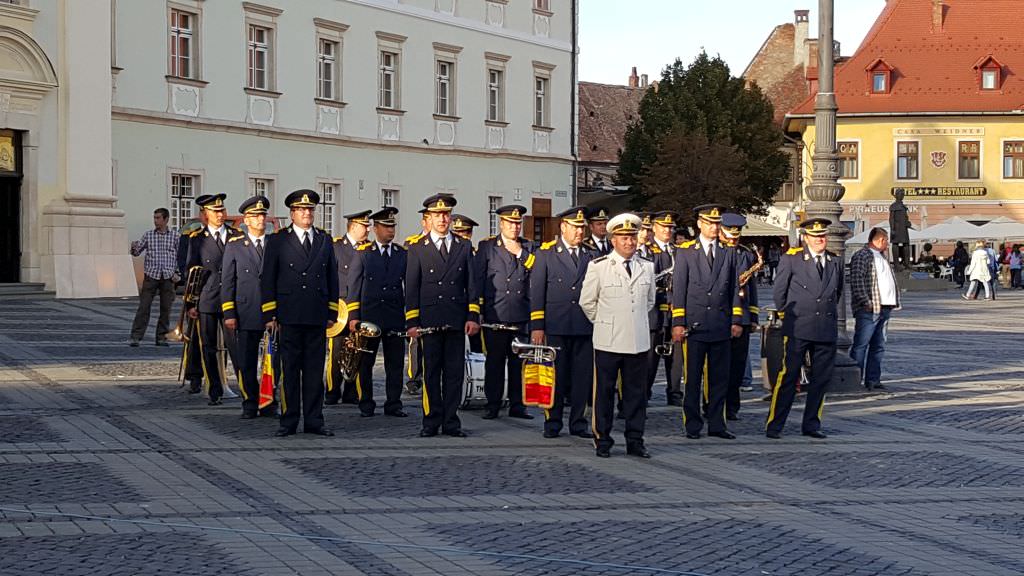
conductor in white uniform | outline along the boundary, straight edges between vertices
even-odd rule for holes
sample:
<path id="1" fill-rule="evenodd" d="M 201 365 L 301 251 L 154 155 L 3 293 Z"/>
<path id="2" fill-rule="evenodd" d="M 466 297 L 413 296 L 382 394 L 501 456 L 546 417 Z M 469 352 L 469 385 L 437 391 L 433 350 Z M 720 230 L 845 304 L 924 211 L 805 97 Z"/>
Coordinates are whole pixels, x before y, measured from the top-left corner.
<path id="1" fill-rule="evenodd" d="M 607 458 L 614 442 L 610 435 L 613 425 L 618 383 L 621 375 L 622 399 L 627 455 L 650 458 L 643 439 L 646 411 L 647 353 L 651 345 L 648 312 L 655 303 L 656 293 L 653 264 L 637 254 L 637 236 L 642 220 L 634 214 L 625 213 L 617 216 L 609 222 L 608 229 L 613 249 L 608 255 L 593 260 L 587 270 L 580 297 L 580 307 L 594 326 L 593 343 L 595 358 L 595 376 L 592 424 L 597 457 Z"/>

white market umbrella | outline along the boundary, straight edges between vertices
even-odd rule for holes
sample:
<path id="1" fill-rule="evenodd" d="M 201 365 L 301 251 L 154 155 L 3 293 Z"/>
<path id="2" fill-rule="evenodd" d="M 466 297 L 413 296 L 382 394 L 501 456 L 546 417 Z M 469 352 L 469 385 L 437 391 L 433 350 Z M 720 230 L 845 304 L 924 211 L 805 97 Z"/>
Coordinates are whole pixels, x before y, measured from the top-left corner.
<path id="1" fill-rule="evenodd" d="M 919 232 L 917 240 L 938 242 L 943 241 L 950 242 L 960 240 L 968 240 L 985 239 L 986 237 L 981 228 L 960 217 L 956 216 Z"/>

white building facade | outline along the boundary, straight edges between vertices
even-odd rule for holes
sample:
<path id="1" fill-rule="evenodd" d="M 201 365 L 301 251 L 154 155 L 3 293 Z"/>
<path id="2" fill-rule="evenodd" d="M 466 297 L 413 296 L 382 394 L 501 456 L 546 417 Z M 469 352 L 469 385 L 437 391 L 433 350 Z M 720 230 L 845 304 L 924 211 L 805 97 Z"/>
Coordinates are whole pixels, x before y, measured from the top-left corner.
<path id="1" fill-rule="evenodd" d="M 172 226 L 185 221 L 196 212 L 192 201 L 198 194 L 227 192 L 229 207 L 236 207 L 248 194 L 263 193 L 272 200 L 274 216 L 288 216 L 282 200 L 291 191 L 302 188 L 317 189 L 324 201 L 317 224 L 337 235 L 345 230 L 342 214 L 391 205 L 399 208 L 399 234 L 418 232 L 421 200 L 437 192 L 453 192 L 459 201 L 458 211 L 481 222 L 483 235 L 491 231 L 490 209 L 504 203 L 520 202 L 540 217 L 529 224 L 546 234 L 554 230 L 552 215 L 570 205 L 572 184 L 574 85 L 574 0 L 264 0 L 258 3 L 235 0 L 117 0 L 114 11 L 113 158 L 118 205 L 128 216 L 129 236 L 148 229 L 153 208 L 164 205 L 172 210 Z"/>

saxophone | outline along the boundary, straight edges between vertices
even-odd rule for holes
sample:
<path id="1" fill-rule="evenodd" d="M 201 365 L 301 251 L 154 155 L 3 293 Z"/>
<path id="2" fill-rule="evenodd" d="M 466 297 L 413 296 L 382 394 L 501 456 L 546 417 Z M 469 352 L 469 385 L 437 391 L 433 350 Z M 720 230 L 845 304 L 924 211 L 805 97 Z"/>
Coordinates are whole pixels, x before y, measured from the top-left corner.
<path id="1" fill-rule="evenodd" d="M 753 248 L 747 248 L 751 250 L 757 255 L 757 261 L 749 269 L 741 273 L 739 277 L 739 296 L 742 298 L 746 296 L 746 290 L 745 288 L 750 279 L 763 268 L 764 264 L 762 253 Z"/>

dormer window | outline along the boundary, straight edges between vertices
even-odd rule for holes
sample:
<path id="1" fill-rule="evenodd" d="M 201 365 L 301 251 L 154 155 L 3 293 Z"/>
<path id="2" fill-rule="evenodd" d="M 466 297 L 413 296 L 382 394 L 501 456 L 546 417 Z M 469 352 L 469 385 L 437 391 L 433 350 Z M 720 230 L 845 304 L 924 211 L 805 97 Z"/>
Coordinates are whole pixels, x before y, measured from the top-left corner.
<path id="1" fill-rule="evenodd" d="M 879 58 L 866 68 L 869 84 L 869 89 L 872 94 L 889 94 L 891 90 L 892 76 L 893 68 L 887 64 L 884 60 Z"/>
<path id="2" fill-rule="evenodd" d="M 993 91 L 1000 90 L 1002 65 L 993 56 L 988 55 L 974 65 L 974 69 L 977 70 L 980 91 Z"/>

